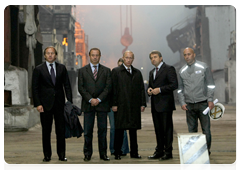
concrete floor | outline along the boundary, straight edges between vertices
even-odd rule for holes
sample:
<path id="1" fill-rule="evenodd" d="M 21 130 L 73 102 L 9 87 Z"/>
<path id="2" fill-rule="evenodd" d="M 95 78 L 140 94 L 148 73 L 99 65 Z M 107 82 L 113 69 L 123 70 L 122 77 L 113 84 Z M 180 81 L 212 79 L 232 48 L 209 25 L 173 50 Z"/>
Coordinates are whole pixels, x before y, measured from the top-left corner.
<path id="1" fill-rule="evenodd" d="M 142 159 L 136 159 L 130 158 L 129 154 L 120 160 L 115 160 L 108 148 L 108 155 L 111 160 L 107 162 L 99 159 L 97 140 L 97 133 L 96 122 L 95 124 L 93 140 L 93 153 L 91 161 L 87 162 L 82 161 L 84 157 L 83 152 L 84 137 L 66 139 L 66 156 L 68 159 L 67 163 L 59 161 L 56 151 L 56 142 L 54 128 L 52 134 L 52 160 L 48 163 L 43 163 L 42 161 L 43 157 L 41 139 L 41 126 L 39 124 L 25 132 L 4 132 L 4 157 L 7 167 L 11 164 L 156 164 L 180 164 L 179 152 L 178 148 L 177 133 L 188 133 L 185 115 L 185 112 L 181 110 L 178 105 L 176 110 L 173 114 L 174 131 L 173 152 L 173 159 L 165 161 L 153 160 L 148 160 L 148 156 L 153 154 L 156 143 L 155 136 L 150 107 L 149 105 L 142 114 L 142 129 L 138 131 L 138 141 L 139 153 L 142 157 Z M 236 105 L 225 105 L 226 109 L 223 118 L 216 121 L 211 120 L 212 144 L 210 160 L 210 164 L 233 164 L 236 159 Z M 81 124 L 83 123 L 83 116 L 79 117 Z M 108 129 L 108 142 L 109 144 L 110 129 Z M 200 126 L 198 131 L 201 132 Z"/>

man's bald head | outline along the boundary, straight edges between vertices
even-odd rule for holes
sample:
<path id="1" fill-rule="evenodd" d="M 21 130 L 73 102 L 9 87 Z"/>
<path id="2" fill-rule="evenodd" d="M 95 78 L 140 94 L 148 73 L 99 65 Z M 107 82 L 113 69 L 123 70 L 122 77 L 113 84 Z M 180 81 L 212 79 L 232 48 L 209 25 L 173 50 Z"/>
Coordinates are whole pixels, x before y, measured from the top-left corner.
<path id="1" fill-rule="evenodd" d="M 184 49 L 186 50 L 183 51 L 184 58 L 188 65 L 192 65 L 195 61 L 195 53 L 193 49 L 188 47 Z"/>
<path id="2" fill-rule="evenodd" d="M 185 50 L 189 50 L 194 54 L 195 54 L 194 50 L 192 48 L 188 47 L 184 49 L 183 54 Z"/>

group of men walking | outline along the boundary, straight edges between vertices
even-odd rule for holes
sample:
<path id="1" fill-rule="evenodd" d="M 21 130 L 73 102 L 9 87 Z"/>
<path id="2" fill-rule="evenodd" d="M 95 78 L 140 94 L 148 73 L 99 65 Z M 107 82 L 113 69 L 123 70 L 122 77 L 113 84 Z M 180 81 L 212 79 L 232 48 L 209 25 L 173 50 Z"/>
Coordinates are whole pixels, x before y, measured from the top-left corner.
<path id="1" fill-rule="evenodd" d="M 79 70 L 78 75 L 78 90 L 82 97 L 82 102 L 81 109 L 84 114 L 84 161 L 90 161 L 93 153 L 92 143 L 93 139 L 93 130 L 95 117 L 97 117 L 99 155 L 102 160 L 109 161 L 107 154 L 107 116 L 111 108 L 114 113 L 115 134 L 114 141 L 115 159 L 120 161 L 122 153 L 121 149 L 123 143 L 124 131 L 128 129 L 130 140 L 130 157 L 140 159 L 141 157 L 138 152 L 137 130 L 141 129 L 141 112 L 144 112 L 146 105 L 145 89 L 141 72 L 132 65 L 135 57 L 133 51 L 126 51 L 123 55 L 123 64 L 111 70 L 100 63 L 101 53 L 100 49 L 96 48 L 92 48 L 89 52 L 90 63 Z M 147 91 L 148 95 L 151 96 L 151 109 L 157 144 L 154 154 L 147 158 L 165 160 L 172 158 L 173 128 L 173 122 L 172 117 L 175 106 L 173 91 L 178 88 L 178 93 L 179 101 L 183 110 L 186 110 L 187 121 L 189 132 L 197 132 L 198 122 L 199 117 L 203 132 L 207 137 L 207 144 L 210 155 L 211 140 L 210 123 L 208 115 L 203 115 L 202 111 L 208 106 L 213 109 L 213 95 L 215 87 L 210 69 L 205 63 L 195 60 L 195 54 L 192 48 L 186 48 L 184 51 L 184 57 L 187 63 L 180 69 L 178 78 L 174 67 L 166 64 L 163 60 L 162 54 L 158 51 L 152 51 L 149 55 L 152 64 L 155 68 L 149 72 L 149 85 Z M 68 161 L 65 156 L 64 105 L 66 96 L 67 100 L 72 103 L 72 93 L 67 71 L 65 66 L 56 62 L 57 50 L 53 47 L 47 47 L 44 51 L 45 62 L 34 69 L 32 83 L 34 105 L 40 113 L 42 129 L 42 136 L 44 159 L 42 160 L 47 162 L 51 160 L 51 132 L 53 119 L 54 117 L 57 139 L 57 151 L 60 161 Z"/>

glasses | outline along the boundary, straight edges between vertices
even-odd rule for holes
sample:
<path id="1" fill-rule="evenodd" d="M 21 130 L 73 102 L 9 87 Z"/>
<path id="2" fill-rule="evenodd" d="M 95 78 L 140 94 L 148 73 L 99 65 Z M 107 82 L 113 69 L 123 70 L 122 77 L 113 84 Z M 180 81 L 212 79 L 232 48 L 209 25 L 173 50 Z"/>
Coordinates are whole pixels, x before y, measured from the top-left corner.
<path id="1" fill-rule="evenodd" d="M 131 57 L 123 57 L 127 60 L 133 60 L 133 58 Z"/>

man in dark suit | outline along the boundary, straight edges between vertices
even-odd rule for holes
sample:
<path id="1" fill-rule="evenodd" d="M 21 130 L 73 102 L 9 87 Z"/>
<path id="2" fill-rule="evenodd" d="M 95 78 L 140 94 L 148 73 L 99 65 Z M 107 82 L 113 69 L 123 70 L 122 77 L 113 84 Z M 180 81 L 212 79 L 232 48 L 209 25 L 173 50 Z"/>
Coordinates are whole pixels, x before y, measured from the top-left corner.
<path id="1" fill-rule="evenodd" d="M 95 115 L 97 112 L 98 139 L 98 141 L 100 158 L 106 161 L 110 160 L 107 155 L 107 141 L 106 137 L 107 131 L 107 114 L 110 110 L 110 103 L 109 105 L 111 86 L 111 70 L 108 68 L 100 64 L 99 63 L 101 55 L 101 51 L 97 48 L 93 48 L 89 51 L 90 63 L 79 70 L 78 77 L 78 90 L 82 97 L 82 103 L 81 108 L 84 113 L 84 138 L 85 140 L 84 145 L 84 149 L 85 161 L 90 161 L 93 151 L 92 147 L 93 129 L 94 125 Z"/>
<path id="2" fill-rule="evenodd" d="M 151 97 L 151 108 L 153 121 L 155 130 L 157 145 L 155 149 L 155 153 L 147 158 L 151 159 L 158 159 L 163 160 L 172 159 L 173 126 L 173 122 L 172 118 L 173 110 L 176 110 L 174 98 L 173 91 L 178 88 L 178 83 L 175 68 L 164 63 L 162 57 L 161 53 L 158 51 L 152 51 L 149 55 L 150 60 L 155 67 L 154 69 L 150 71 L 149 78 L 149 84 L 148 93 Z"/>
<path id="3" fill-rule="evenodd" d="M 57 141 L 57 153 L 59 157 L 59 160 L 63 161 L 67 161 L 67 158 L 65 156 L 65 125 L 64 116 L 65 94 L 68 101 L 72 103 L 72 92 L 70 83 L 67 71 L 65 66 L 59 63 L 55 62 L 57 55 L 57 50 L 53 47 L 47 47 L 44 51 L 44 55 L 46 62 L 43 63 L 35 68 L 33 72 L 32 81 L 32 89 L 33 99 L 34 105 L 40 113 L 40 117 L 42 128 L 42 140 L 44 157 L 43 161 L 46 162 L 50 161 L 52 153 L 51 146 L 51 136 L 53 117 L 55 121 L 55 126 Z"/>
<path id="4" fill-rule="evenodd" d="M 113 95 L 113 103 L 112 110 L 116 113 L 114 114 L 115 122 L 115 138 L 114 143 L 115 155 L 115 159 L 120 160 L 121 150 L 122 144 L 123 142 L 124 130 L 129 130 L 130 142 L 130 158 L 142 158 L 138 153 L 137 134 L 137 130 L 141 128 L 141 112 L 145 111 L 146 103 L 145 93 L 142 75 L 140 71 L 132 66 L 134 58 L 134 54 L 130 51 L 126 51 L 123 56 L 123 60 L 124 62 L 121 66 L 117 67 L 112 70 Z"/>

